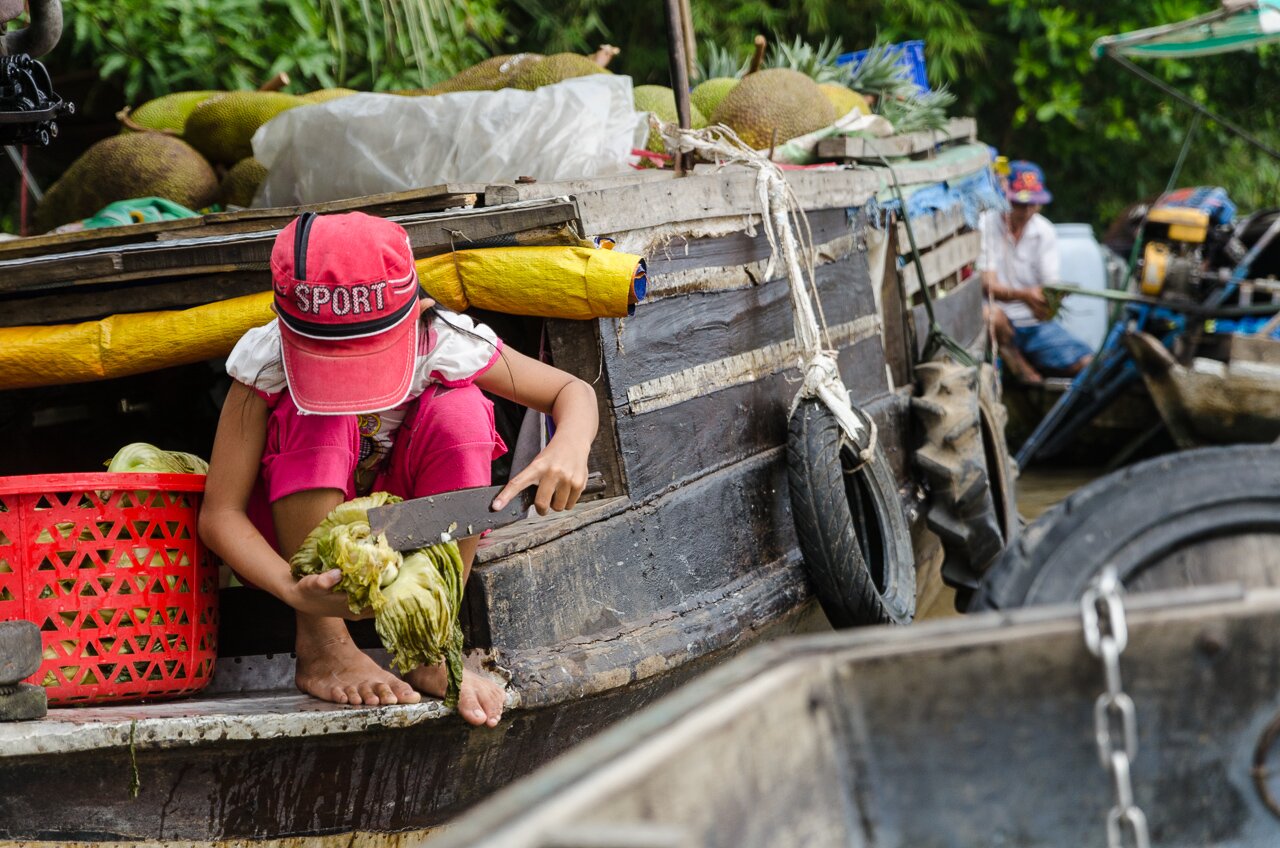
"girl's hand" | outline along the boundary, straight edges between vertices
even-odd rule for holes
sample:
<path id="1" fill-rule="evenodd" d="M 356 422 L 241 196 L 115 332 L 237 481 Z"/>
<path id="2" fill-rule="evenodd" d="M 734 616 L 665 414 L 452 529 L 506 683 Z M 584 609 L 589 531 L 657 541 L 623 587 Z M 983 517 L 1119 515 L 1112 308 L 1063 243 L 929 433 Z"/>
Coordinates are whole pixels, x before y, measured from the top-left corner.
<path id="1" fill-rule="evenodd" d="M 335 568 L 320 574 L 304 576 L 292 584 L 282 598 L 297 611 L 312 615 L 356 620 L 372 617 L 371 611 L 367 610 L 357 613 L 351 613 L 346 592 L 334 592 L 333 588 L 341 581 L 341 571 Z"/>
<path id="2" fill-rule="evenodd" d="M 529 486 L 536 484 L 538 488 L 533 504 L 540 515 L 545 515 L 551 510 L 560 511 L 570 509 L 576 504 L 585 486 L 588 474 L 587 463 L 589 445 L 576 445 L 557 437 L 524 469 L 513 477 L 493 501 L 492 508 L 499 511 L 513 498 Z"/>

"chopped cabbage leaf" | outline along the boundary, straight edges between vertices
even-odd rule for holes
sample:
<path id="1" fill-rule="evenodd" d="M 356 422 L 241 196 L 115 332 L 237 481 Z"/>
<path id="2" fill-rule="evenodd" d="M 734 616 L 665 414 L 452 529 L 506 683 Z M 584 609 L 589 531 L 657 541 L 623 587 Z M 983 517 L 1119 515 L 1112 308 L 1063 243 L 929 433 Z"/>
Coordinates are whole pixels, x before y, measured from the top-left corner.
<path id="1" fill-rule="evenodd" d="M 368 524 L 368 510 L 401 500 L 384 491 L 340 504 L 309 534 L 290 561 L 294 578 L 338 568 L 343 574 L 334 591 L 346 591 L 351 611 L 373 610 L 376 632 L 402 674 L 420 665 L 444 661 L 449 675 L 445 706 L 455 706 L 462 675 L 462 635 L 459 616 L 463 587 L 461 556 L 456 542 L 435 544 L 404 556 L 390 547 L 383 535 L 374 536 Z"/>

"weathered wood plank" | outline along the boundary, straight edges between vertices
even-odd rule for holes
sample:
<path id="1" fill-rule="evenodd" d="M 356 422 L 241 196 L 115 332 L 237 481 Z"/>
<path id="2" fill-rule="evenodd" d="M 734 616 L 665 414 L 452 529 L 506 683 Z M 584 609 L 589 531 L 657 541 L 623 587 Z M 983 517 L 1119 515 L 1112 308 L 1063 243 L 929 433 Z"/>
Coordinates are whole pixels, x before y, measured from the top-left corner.
<path id="1" fill-rule="evenodd" d="M 857 136 L 834 137 L 820 140 L 817 147 L 817 158 L 821 161 L 840 161 L 852 159 L 868 159 L 878 161 L 880 157 L 890 158 L 910 156 L 931 151 L 940 145 L 955 142 L 973 142 L 976 138 L 976 120 L 972 118 L 952 118 L 944 130 L 907 133 L 883 138 L 872 138 Z"/>
<path id="2" fill-rule="evenodd" d="M 791 368 L 801 357 L 799 345 L 793 338 L 743 353 L 695 366 L 632 386 L 628 390 L 626 411 L 633 415 L 640 415 L 666 408 L 700 396 L 752 382 Z M 839 350 L 880 334 L 880 320 L 878 315 L 865 315 L 852 321 L 827 327 L 824 343 L 833 349 Z"/>
<path id="3" fill-rule="evenodd" d="M 785 443 L 791 401 L 799 387 L 800 371 L 793 368 L 685 401 L 681 403 L 636 416 L 619 410 L 619 439 L 633 499 L 644 498 L 751 455 Z M 841 351 L 838 357 L 841 372 L 855 403 L 866 404 L 888 392 L 884 357 L 879 336 L 873 336 Z"/>
<path id="4" fill-rule="evenodd" d="M 755 170 L 733 166 L 717 169 L 701 165 L 693 174 L 678 179 L 668 174 L 640 179 L 620 179 L 601 188 L 593 187 L 590 181 L 553 182 L 486 188 L 486 194 L 498 198 L 535 199 L 573 195 L 578 201 L 586 234 L 612 234 L 649 227 L 761 212 Z M 817 171 L 787 171 L 787 178 L 806 210 L 855 207 L 865 204 L 882 186 L 882 178 L 869 171 L 833 168 Z"/>
<path id="5" fill-rule="evenodd" d="M 741 355 L 793 337 L 794 331 L 788 281 L 776 279 L 753 288 L 726 292 L 698 292 L 665 299 L 642 306 L 634 316 L 622 320 L 620 333 L 612 320 L 603 323 L 604 353 L 615 407 L 627 404 L 627 391 L 636 384 L 679 372 L 692 366 Z M 877 313 L 863 254 L 857 254 L 817 268 L 817 281 L 828 326 L 834 326 Z"/>
<path id="6" fill-rule="evenodd" d="M 589 468 L 602 474 L 605 482 L 604 497 L 614 497 L 627 493 L 627 483 L 618 445 L 617 426 L 610 387 L 610 377 L 604 368 L 600 321 L 547 320 L 546 325 L 553 365 L 592 385 L 596 393 L 599 428 L 588 458 Z"/>
<path id="7" fill-rule="evenodd" d="M 966 226 L 963 207 L 956 206 L 949 209 L 912 218 L 911 224 L 917 248 L 923 251 L 951 237 Z M 905 222 L 899 221 L 896 226 L 897 234 L 897 252 L 901 255 L 909 255 L 911 251 L 911 242 L 908 236 Z"/>
<path id="8" fill-rule="evenodd" d="M 946 241 L 921 255 L 921 264 L 925 272 L 927 284 L 931 287 L 955 274 L 978 259 L 982 237 L 976 232 L 967 232 Z M 920 285 L 916 264 L 908 259 L 901 271 L 908 296 L 913 296 L 919 291 Z"/>
<path id="9" fill-rule="evenodd" d="M 922 185 L 954 180 L 973 175 L 990 166 L 991 160 L 990 149 L 983 145 L 954 147 L 947 151 L 949 155 L 934 159 L 894 163 L 893 168 L 901 185 Z M 881 174 L 886 181 L 885 186 L 891 184 L 891 177 L 885 168 L 876 168 L 871 169 Z"/>
<path id="10" fill-rule="evenodd" d="M 249 270 L 266 270 L 276 233 L 275 229 L 258 232 L 179 241 L 127 245 L 45 257 L 0 260 L 0 292 L 29 291 L 144 278 Z M 453 245 L 465 245 L 523 231 L 577 222 L 576 206 L 570 201 L 551 201 L 520 207 L 472 210 L 458 213 L 427 213 L 394 219 L 407 229 L 416 257 L 442 251 Z"/>
<path id="11" fill-rule="evenodd" d="M 26 257 L 175 238 L 181 239 L 236 232 L 257 232 L 270 228 L 280 228 L 303 211 L 331 213 L 358 209 L 379 216 L 405 215 L 456 207 L 473 206 L 483 186 L 476 184 L 451 184 L 303 206 L 262 208 L 208 214 L 194 218 L 44 235 L 0 242 L 0 260 Z"/>
<path id="12" fill-rule="evenodd" d="M 651 280 L 657 285 L 661 276 L 694 269 L 735 266 L 759 261 L 770 257 L 771 250 L 762 228 L 757 224 L 755 235 L 751 235 L 745 230 L 728 235 L 708 238 L 673 238 L 664 241 L 663 249 L 646 257 Z M 827 209 L 810 212 L 807 216 L 813 243 L 817 248 L 851 233 L 853 227 L 846 209 Z"/>
<path id="13" fill-rule="evenodd" d="M 639 509 L 633 509 L 531 550 L 475 569 L 486 610 L 495 649 L 525 651 L 617 629 L 626 622 L 642 621 L 677 606 L 682 598 L 713 591 L 765 564 L 795 558 L 796 542 L 786 494 L 786 471 L 780 450 L 772 450 L 720 469 Z"/>
<path id="14" fill-rule="evenodd" d="M 975 275 L 948 292 L 934 294 L 934 312 L 942 329 L 968 349 L 972 350 L 981 347 L 985 342 L 985 327 L 982 316 L 982 292 L 980 278 Z M 913 309 L 918 344 L 921 353 L 928 334 L 929 324 L 925 308 L 922 304 Z"/>
<path id="15" fill-rule="evenodd" d="M 0 298 L 0 327 L 85 322 L 114 314 L 183 309 L 253 293 L 271 290 L 270 274 L 265 271 L 236 271 L 222 274 L 198 276 L 171 281 L 163 280 L 87 286 L 68 297 L 65 293 L 37 296 L 12 295 Z"/>

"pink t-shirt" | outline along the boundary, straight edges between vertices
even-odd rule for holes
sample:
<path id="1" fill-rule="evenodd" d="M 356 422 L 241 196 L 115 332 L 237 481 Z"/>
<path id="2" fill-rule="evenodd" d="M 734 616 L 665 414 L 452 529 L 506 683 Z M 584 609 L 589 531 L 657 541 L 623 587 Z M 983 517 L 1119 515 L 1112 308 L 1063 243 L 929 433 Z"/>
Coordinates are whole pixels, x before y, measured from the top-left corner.
<path id="1" fill-rule="evenodd" d="M 392 409 L 358 416 L 360 435 L 360 454 L 356 475 L 358 484 L 371 481 L 390 454 L 395 437 L 411 405 L 434 383 L 453 388 L 469 384 L 497 362 L 503 343 L 489 327 L 437 306 L 423 318 L 411 390 L 406 400 Z M 255 391 L 273 406 L 287 389 L 277 320 L 248 331 L 234 347 L 227 360 L 227 374 Z"/>

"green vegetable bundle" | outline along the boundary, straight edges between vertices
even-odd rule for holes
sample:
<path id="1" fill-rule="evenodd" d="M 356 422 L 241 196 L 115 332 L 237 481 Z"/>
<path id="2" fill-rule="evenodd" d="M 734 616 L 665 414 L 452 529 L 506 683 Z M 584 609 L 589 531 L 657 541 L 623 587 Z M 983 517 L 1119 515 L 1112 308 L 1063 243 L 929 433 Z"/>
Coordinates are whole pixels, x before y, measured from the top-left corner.
<path id="1" fill-rule="evenodd" d="M 462 676 L 462 637 L 459 614 L 463 589 L 463 566 L 456 541 L 426 547 L 405 556 L 391 548 L 383 536 L 374 536 L 368 524 L 369 509 L 401 501 L 395 496 L 380 492 L 338 505 L 306 538 L 290 561 L 294 578 L 338 568 L 343 574 L 334 591 L 346 591 L 351 611 L 373 610 L 377 634 L 392 656 L 395 667 L 403 673 L 421 665 L 432 665 L 444 660 L 449 674 L 445 706 L 455 706 Z"/>

